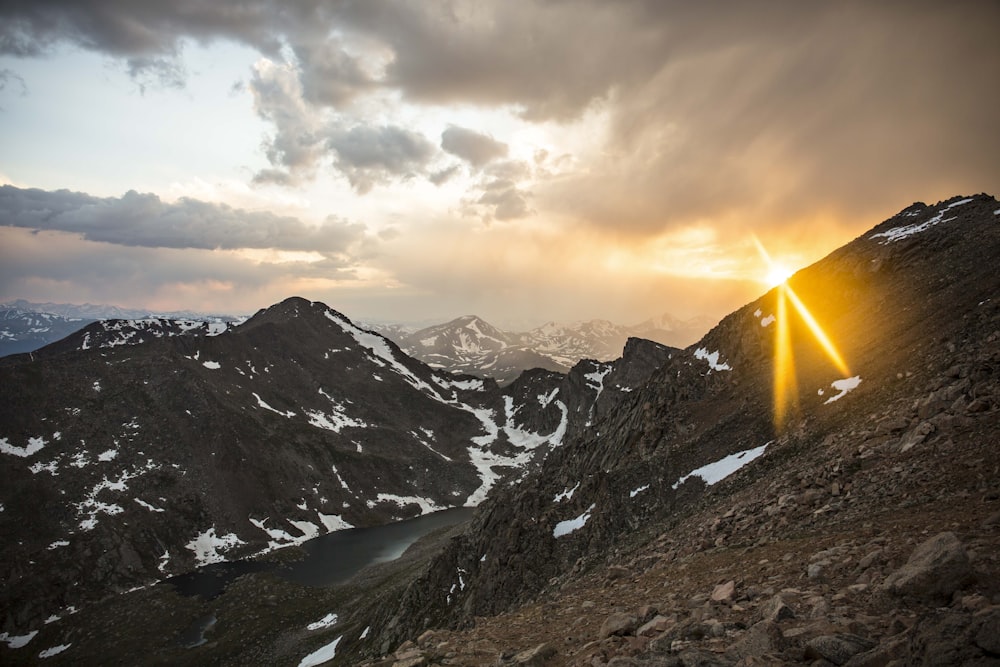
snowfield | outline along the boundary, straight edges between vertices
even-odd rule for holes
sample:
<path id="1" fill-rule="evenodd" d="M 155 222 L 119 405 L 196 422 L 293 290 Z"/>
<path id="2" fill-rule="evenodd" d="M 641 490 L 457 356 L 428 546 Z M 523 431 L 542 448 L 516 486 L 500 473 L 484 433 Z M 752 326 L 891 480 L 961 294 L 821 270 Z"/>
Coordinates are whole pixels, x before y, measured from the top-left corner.
<path id="1" fill-rule="evenodd" d="M 721 481 L 763 454 L 770 443 L 768 443 L 759 447 L 734 453 L 719 460 L 696 469 L 679 479 L 673 484 L 672 488 L 676 489 L 688 479 L 692 477 L 699 477 L 709 486 Z"/>

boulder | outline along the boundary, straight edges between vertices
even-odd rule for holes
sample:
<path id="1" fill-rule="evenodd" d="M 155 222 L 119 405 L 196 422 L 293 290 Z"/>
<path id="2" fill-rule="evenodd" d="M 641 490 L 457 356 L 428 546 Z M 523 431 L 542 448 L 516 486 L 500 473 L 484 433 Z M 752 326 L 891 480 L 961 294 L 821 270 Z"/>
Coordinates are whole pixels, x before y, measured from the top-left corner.
<path id="1" fill-rule="evenodd" d="M 624 613 L 612 613 L 605 621 L 602 625 L 599 635 L 601 639 L 616 635 L 622 636 L 635 634 L 634 633 L 638 624 L 638 618 Z"/>
<path id="2" fill-rule="evenodd" d="M 716 586 L 710 596 L 711 601 L 716 602 L 731 602 L 735 593 L 735 582 L 731 580 Z"/>
<path id="3" fill-rule="evenodd" d="M 813 660 L 825 660 L 836 665 L 844 665 L 854 656 L 874 648 L 875 642 L 853 634 L 839 634 L 835 635 L 825 635 L 813 638 L 806 643 L 805 652 L 805 658 Z"/>
<path id="4" fill-rule="evenodd" d="M 927 540 L 916 547 L 905 565 L 889 575 L 882 585 L 882 589 L 892 594 L 910 596 L 927 600 L 949 599 L 955 591 L 961 588 L 972 580 L 974 576 L 967 553 L 958 538 L 951 532 L 943 532 Z"/>
<path id="5" fill-rule="evenodd" d="M 511 664 L 520 667 L 540 667 L 552 657 L 556 655 L 557 651 L 555 647 L 548 643 L 543 643 L 533 648 L 521 652 L 515 655 Z"/>

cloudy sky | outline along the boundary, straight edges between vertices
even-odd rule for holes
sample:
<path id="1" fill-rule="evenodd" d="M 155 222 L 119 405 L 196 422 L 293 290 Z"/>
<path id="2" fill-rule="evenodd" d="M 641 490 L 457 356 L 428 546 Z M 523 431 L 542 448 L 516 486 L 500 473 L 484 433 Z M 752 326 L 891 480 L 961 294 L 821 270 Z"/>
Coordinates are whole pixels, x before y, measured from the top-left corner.
<path id="1" fill-rule="evenodd" d="M 1000 2 L 694 2 L 663 0 L 484 0 L 468 1 L 5 0 L 0 9 L 0 297 L 243 314 L 295 294 L 323 301 L 353 317 L 408 321 L 478 314 L 502 326 L 600 317 L 631 324 L 658 314 L 721 316 L 767 289 L 753 236 L 793 269 L 814 261 L 914 201 L 935 202 L 959 193 L 1000 192 Z"/>

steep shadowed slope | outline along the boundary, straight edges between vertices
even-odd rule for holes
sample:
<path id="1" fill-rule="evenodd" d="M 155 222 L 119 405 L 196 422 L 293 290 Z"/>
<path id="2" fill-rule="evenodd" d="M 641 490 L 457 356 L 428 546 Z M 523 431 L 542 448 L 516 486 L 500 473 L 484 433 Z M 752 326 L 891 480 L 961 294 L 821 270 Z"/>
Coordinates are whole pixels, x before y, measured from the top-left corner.
<path id="1" fill-rule="evenodd" d="M 572 419 L 565 402 L 587 411 L 600 392 L 563 388 L 560 396 L 540 406 L 536 396 L 504 396 L 494 381 L 437 371 L 405 355 L 390 341 L 360 328 L 323 304 L 292 298 L 260 312 L 239 327 L 226 329 L 192 322 L 153 319 L 98 322 L 32 355 L 13 356 L 0 362 L 0 468 L 5 482 L 0 494 L 0 527 L 7 538 L 2 545 L 4 632 L 33 627 L 61 609 L 186 571 L 208 562 L 242 558 L 347 527 L 381 524 L 449 507 L 479 504 L 500 478 L 527 470 L 533 459 L 560 444 Z"/>
<path id="2" fill-rule="evenodd" d="M 467 532 L 455 539 L 395 608 L 382 607 L 367 641 L 344 646 L 344 651 L 382 652 L 430 627 L 471 625 L 476 617 L 504 612 L 572 581 L 637 534 L 667 531 L 690 513 L 726 474 L 745 467 L 723 485 L 721 493 L 757 482 L 762 503 L 768 504 L 767 477 L 795 464 L 806 471 L 832 448 L 877 444 L 899 453 L 928 440 L 972 438 L 968 446 L 995 457 L 998 399 L 997 344 L 1000 328 L 1000 284 L 994 265 L 1000 254 L 1000 208 L 991 196 L 952 199 L 933 206 L 916 204 L 796 275 L 788 282 L 848 363 L 846 374 L 836 366 L 791 304 L 781 311 L 779 287 L 726 317 L 698 343 L 661 366 L 649 382 L 547 458 L 541 468 L 519 483 L 501 488 L 480 509 Z M 774 362 L 782 315 L 787 323 L 796 383 L 782 428 L 775 427 Z"/>

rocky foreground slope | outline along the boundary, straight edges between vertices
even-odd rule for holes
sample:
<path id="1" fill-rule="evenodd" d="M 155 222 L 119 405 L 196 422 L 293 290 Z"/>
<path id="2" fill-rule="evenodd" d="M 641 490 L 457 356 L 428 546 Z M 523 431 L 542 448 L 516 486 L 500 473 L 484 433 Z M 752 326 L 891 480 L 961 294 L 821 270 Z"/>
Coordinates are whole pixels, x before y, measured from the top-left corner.
<path id="1" fill-rule="evenodd" d="M 931 205 L 915 204 L 791 279 L 790 284 L 850 365 L 846 375 L 831 362 L 808 326 L 776 289 L 728 316 L 696 346 L 671 360 L 606 419 L 550 455 L 537 473 L 498 492 L 396 603 L 357 624 L 371 629 L 362 641 L 351 622 L 326 632 L 339 637 L 343 664 L 404 665 L 415 664 L 518 665 L 997 664 L 1000 660 L 1000 489 L 998 461 L 1000 442 L 1000 281 L 993 266 L 1000 255 L 1000 205 L 982 194 Z M 782 312 L 788 323 L 798 389 L 782 429 L 774 421 L 773 379 Z M 721 480 L 714 473 L 726 462 L 739 471 Z"/>

